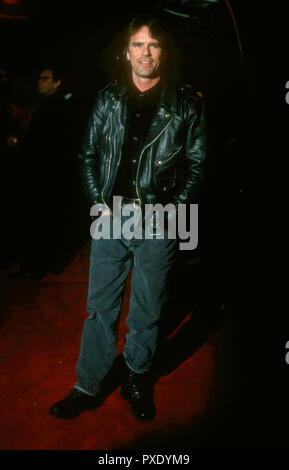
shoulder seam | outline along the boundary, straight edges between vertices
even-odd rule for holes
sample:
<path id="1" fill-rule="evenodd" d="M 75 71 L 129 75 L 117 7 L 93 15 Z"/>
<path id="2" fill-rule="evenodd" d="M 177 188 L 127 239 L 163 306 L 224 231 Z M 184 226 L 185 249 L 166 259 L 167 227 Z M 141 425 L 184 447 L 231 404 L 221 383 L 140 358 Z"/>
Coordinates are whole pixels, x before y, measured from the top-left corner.
<path id="1" fill-rule="evenodd" d="M 189 95 L 193 97 L 197 100 L 198 100 L 202 101 L 204 97 L 203 92 L 199 90 L 194 90 L 191 86 L 190 84 L 183 84 L 185 85 L 181 86 L 181 91 L 184 92 Z"/>
<path id="2" fill-rule="evenodd" d="M 112 81 L 111 83 L 108 84 L 97 92 L 97 94 L 103 93 L 104 92 L 108 89 L 115 85 Z"/>

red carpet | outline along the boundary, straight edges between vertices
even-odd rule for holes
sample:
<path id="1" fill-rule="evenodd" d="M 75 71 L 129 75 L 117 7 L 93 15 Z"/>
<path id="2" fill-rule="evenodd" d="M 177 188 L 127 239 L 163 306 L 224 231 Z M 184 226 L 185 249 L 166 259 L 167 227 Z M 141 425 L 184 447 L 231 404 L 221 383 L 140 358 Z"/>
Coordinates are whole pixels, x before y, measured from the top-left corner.
<path id="1" fill-rule="evenodd" d="M 113 449 L 145 446 L 149 442 L 165 442 L 167 438 L 173 440 L 185 429 L 197 426 L 208 414 L 223 391 L 224 377 L 220 366 L 224 348 L 224 332 L 221 328 L 194 352 L 156 381 L 155 392 L 155 401 L 157 408 L 157 416 L 151 424 L 138 423 L 130 414 L 128 405 L 120 396 L 120 388 L 116 389 L 106 400 L 100 409 L 84 413 L 74 420 L 68 421 L 55 419 L 48 414 L 49 406 L 66 395 L 75 382 L 75 366 L 78 356 L 82 326 L 86 316 L 86 302 L 89 258 L 86 244 L 61 275 L 50 275 L 41 281 L 8 281 L 7 272 L 2 272 L 2 286 L 0 340 L 0 358 L 1 364 L 0 395 L 1 416 L 0 449 L 33 449 L 37 450 L 62 449 Z M 119 353 L 122 347 L 126 329 L 124 321 L 128 306 L 129 285 L 128 281 L 120 326 Z M 9 272 L 13 271 L 14 266 L 9 268 Z"/>

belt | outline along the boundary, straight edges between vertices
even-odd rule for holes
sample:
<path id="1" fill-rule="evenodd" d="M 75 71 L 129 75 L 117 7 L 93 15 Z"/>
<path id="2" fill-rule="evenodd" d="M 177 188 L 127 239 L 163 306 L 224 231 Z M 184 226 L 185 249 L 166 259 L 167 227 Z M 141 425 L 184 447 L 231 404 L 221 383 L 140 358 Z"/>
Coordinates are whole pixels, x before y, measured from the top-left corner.
<path id="1" fill-rule="evenodd" d="M 132 198 L 122 197 L 122 199 L 121 204 L 124 205 L 130 204 L 133 205 L 140 205 L 140 199 L 136 198 Z"/>

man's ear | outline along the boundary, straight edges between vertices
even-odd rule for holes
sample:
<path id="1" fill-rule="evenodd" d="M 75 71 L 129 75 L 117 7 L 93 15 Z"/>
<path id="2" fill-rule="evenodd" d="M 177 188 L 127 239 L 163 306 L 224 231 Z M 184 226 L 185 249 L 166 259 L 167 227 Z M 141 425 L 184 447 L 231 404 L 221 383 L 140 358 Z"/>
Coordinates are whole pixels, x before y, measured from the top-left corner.
<path id="1" fill-rule="evenodd" d="M 55 88 L 59 88 L 61 84 L 61 80 L 57 80 L 55 83 Z"/>
<path id="2" fill-rule="evenodd" d="M 126 57 L 129 62 L 130 58 L 130 57 L 128 49 L 126 51 Z"/>

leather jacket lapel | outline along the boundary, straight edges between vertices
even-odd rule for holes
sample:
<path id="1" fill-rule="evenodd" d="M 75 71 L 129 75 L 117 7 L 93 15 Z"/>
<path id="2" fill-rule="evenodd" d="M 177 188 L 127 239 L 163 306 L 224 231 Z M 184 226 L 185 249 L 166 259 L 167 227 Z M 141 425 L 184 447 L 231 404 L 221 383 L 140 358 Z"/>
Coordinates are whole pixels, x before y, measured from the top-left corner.
<path id="1" fill-rule="evenodd" d="M 163 85 L 161 93 L 156 112 L 152 120 L 146 139 L 144 146 L 145 147 L 149 145 L 157 139 L 167 127 L 171 121 L 176 107 L 176 93 L 172 90 L 169 94 L 168 86 Z"/>
<path id="2" fill-rule="evenodd" d="M 176 108 L 176 102 L 177 98 L 175 88 L 170 89 L 169 85 L 163 85 L 159 101 L 156 112 L 152 120 L 143 148 L 150 144 L 161 135 L 163 131 L 171 120 Z M 112 97 L 115 102 L 115 107 L 119 106 L 119 120 L 120 130 L 125 128 L 127 115 L 126 100 L 127 85 L 117 83 L 112 92 Z"/>

